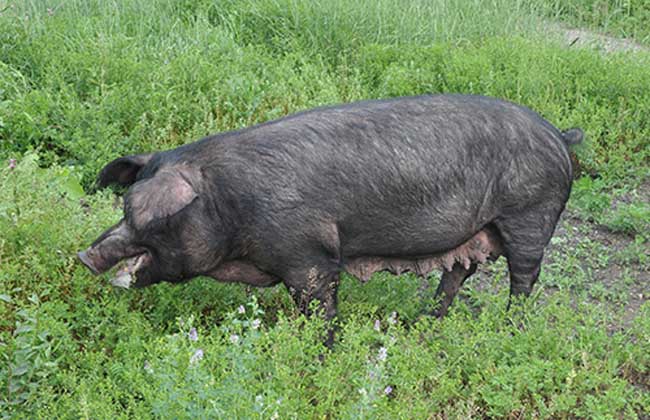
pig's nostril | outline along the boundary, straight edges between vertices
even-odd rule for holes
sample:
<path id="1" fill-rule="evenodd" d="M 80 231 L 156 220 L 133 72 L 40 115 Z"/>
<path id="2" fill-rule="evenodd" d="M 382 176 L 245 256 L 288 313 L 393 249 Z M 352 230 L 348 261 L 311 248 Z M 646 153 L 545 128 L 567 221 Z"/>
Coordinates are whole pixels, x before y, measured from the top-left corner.
<path id="1" fill-rule="evenodd" d="M 80 261 L 86 266 L 96 275 L 100 274 L 100 272 L 95 266 L 92 261 L 87 254 L 87 251 L 81 251 L 77 253 L 77 255 Z"/>

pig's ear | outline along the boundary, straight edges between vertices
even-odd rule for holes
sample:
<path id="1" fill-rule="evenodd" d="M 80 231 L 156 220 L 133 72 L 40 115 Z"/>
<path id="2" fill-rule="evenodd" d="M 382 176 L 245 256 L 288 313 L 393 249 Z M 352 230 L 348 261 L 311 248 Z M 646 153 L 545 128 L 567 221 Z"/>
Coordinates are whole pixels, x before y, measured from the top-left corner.
<path id="1" fill-rule="evenodd" d="M 97 179 L 97 186 L 100 188 L 104 188 L 111 184 L 118 184 L 122 186 L 130 186 L 135 182 L 138 172 L 150 161 L 153 156 L 152 152 L 151 154 L 141 154 L 122 157 L 114 160 L 105 166 L 100 173 Z"/>
<path id="2" fill-rule="evenodd" d="M 197 175 L 189 169 L 166 169 L 160 171 L 152 178 L 137 182 L 131 189 L 125 198 L 125 212 L 130 223 L 137 229 L 142 229 L 151 222 L 169 217 L 179 212 L 197 198 L 197 194 L 191 183 L 198 179 Z"/>

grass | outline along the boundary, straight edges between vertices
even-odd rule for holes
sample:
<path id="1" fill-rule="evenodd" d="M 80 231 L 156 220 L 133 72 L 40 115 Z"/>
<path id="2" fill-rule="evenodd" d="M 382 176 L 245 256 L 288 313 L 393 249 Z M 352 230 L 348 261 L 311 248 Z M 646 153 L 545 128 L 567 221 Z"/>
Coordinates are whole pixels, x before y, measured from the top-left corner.
<path id="1" fill-rule="evenodd" d="M 356 3 L 348 9 L 335 0 L 316 4 L 308 1 L 256 1 L 227 3 L 162 1 L 148 2 L 132 0 L 116 5 L 104 2 L 68 2 L 58 7 L 40 2 L 11 3 L 0 20 L 0 111 L 0 150 L 6 155 L 37 149 L 45 164 L 57 162 L 82 168 L 86 186 L 105 162 L 124 153 L 176 146 L 213 132 L 242 127 L 313 106 L 369 98 L 448 91 L 489 94 L 529 105 L 560 126 L 579 125 L 585 128 L 594 146 L 581 158 L 587 172 L 615 171 L 617 177 L 630 177 L 630 158 L 634 172 L 648 161 L 648 151 L 642 142 L 648 137 L 647 115 L 650 107 L 647 90 L 650 80 L 647 58 L 632 61 L 624 54 L 604 58 L 594 51 L 569 51 L 555 43 L 539 41 L 538 20 L 525 14 L 525 3 L 505 1 L 439 2 L 408 2 L 396 13 L 389 2 Z M 339 17 L 334 10 L 346 10 Z M 377 14 L 366 13 L 368 6 Z"/>
<path id="2" fill-rule="evenodd" d="M 622 27 L 639 42 L 645 42 L 644 10 L 634 5 L 604 21 L 566 11 L 586 9 L 587 2 L 560 3 L 507 0 L 372 2 L 284 0 L 207 1 L 135 0 L 108 2 L 75 0 L 66 2 L 0 1 L 0 159 L 0 322 L 0 415 L 5 418 L 458 418 L 476 417 L 573 418 L 632 418 L 650 413 L 650 310 L 647 300 L 650 232 L 650 89 L 649 55 L 567 48 L 543 31 L 549 17 L 617 34 Z M 95 174 L 108 160 L 127 153 L 175 147 L 209 133 L 246 126 L 317 105 L 432 92 L 468 92 L 503 97 L 532 107 L 560 127 L 580 126 L 587 132 L 587 142 L 574 150 L 579 175 L 568 210 L 551 244 L 535 296 L 517 313 L 506 313 L 508 275 L 503 259 L 471 279 L 447 319 L 440 322 L 420 316 L 430 303 L 414 276 L 378 275 L 367 285 L 345 276 L 340 294 L 340 334 L 331 353 L 320 344 L 321 320 L 301 318 L 283 288 L 258 290 L 201 279 L 176 287 L 164 284 L 135 292 L 111 289 L 106 278 L 94 278 L 74 260 L 74 253 L 121 216 L 110 190 L 89 194 Z"/>

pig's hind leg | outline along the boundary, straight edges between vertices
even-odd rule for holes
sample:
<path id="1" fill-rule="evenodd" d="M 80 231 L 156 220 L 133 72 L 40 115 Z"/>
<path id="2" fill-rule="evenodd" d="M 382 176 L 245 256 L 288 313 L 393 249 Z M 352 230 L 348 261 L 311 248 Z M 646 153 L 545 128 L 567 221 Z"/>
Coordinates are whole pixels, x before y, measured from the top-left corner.
<path id="1" fill-rule="evenodd" d="M 473 263 L 466 269 L 463 264 L 456 262 L 453 266 L 451 271 L 444 270 L 439 284 L 435 294 L 435 300 L 439 302 L 439 306 L 433 311 L 433 315 L 439 318 L 444 317 L 448 312 L 449 307 L 463 284 L 467 278 L 474 274 L 477 268 L 477 264 Z"/>
<path id="2" fill-rule="evenodd" d="M 526 297 L 530 295 L 539 275 L 545 247 L 549 242 L 553 234 L 557 221 L 562 210 L 549 206 L 539 206 L 513 216 L 505 217 L 495 221 L 503 242 L 504 253 L 508 262 L 510 281 L 510 300 L 508 306 L 509 308 L 513 298 L 521 296 Z"/>

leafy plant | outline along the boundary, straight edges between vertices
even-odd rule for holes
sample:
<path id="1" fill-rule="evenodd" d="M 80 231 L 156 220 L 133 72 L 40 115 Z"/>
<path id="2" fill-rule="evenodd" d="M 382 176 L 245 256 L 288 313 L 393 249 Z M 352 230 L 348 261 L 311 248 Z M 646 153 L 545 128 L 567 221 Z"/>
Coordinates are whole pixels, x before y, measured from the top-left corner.
<path id="1" fill-rule="evenodd" d="M 29 299 L 31 306 L 16 311 L 16 322 L 8 342 L 0 341 L 0 346 L 3 350 L 0 354 L 0 387 L 3 391 L 0 400 L 0 411 L 4 412 L 4 417 L 17 412 L 24 404 L 37 405 L 42 390 L 57 366 L 57 359 L 53 353 L 53 345 L 49 332 L 40 325 L 38 319 L 39 299 L 33 294 Z M 13 304 L 11 297 L 3 294 L 3 303 L 9 305 Z"/>

